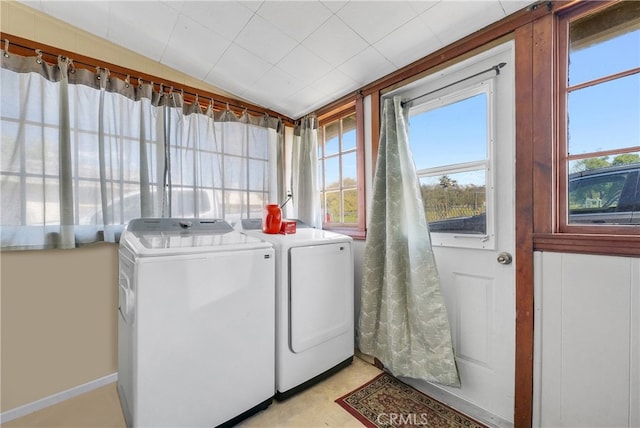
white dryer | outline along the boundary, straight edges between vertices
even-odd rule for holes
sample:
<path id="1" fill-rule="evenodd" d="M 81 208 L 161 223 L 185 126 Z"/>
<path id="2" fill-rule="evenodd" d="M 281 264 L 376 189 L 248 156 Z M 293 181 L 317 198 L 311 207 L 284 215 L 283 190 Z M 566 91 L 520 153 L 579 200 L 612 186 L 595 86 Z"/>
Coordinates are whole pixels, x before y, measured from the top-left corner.
<path id="1" fill-rule="evenodd" d="M 221 220 L 211 220 L 155 218 L 130 221 L 121 238 L 119 250 L 118 392 L 128 427 L 211 427 L 232 424 L 270 405 L 274 395 L 274 315 L 274 250 L 270 243 L 234 231 L 229 224 Z"/>
<path id="2" fill-rule="evenodd" d="M 283 400 L 325 378 L 351 363 L 354 355 L 354 274 L 352 237 L 328 231 L 318 230 L 298 221 L 296 234 L 266 234 L 261 231 L 261 219 L 242 220 L 242 229 L 245 233 L 273 243 L 276 255 L 276 399 Z"/>

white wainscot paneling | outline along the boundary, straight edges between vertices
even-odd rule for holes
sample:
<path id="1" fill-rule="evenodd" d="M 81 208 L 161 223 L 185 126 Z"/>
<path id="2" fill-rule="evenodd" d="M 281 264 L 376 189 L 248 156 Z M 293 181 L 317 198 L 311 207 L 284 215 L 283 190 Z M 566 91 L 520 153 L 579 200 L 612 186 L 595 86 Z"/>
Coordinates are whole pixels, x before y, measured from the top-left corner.
<path id="1" fill-rule="evenodd" d="M 537 252 L 535 256 L 535 336 L 534 427 L 639 427 L 640 421 L 640 258 Z"/>

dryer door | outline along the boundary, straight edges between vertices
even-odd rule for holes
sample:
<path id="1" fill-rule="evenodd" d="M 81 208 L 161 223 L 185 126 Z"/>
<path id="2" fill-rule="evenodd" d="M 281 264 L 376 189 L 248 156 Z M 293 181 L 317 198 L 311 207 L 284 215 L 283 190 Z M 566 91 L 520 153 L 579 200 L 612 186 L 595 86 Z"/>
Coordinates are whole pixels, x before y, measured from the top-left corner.
<path id="1" fill-rule="evenodd" d="M 331 243 L 333 244 L 316 245 L 291 248 L 289 252 L 290 275 L 289 280 L 290 304 L 290 347 L 293 352 L 299 353 L 343 334 L 353 335 L 354 308 L 353 304 L 354 282 L 352 249 L 350 243 Z"/>

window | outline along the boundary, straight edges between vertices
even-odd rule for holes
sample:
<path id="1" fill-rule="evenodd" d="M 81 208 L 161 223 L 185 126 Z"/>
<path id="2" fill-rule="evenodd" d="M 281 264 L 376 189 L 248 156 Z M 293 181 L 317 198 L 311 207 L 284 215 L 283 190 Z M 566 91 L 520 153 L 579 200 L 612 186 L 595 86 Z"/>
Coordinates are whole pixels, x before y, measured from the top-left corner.
<path id="1" fill-rule="evenodd" d="M 491 247 L 493 232 L 491 211 L 486 208 L 492 203 L 493 195 L 486 190 L 491 188 L 490 164 L 491 142 L 490 112 L 492 81 L 487 80 L 445 96 L 440 96 L 414 106 L 410 112 L 409 140 L 422 190 L 424 206 L 434 245 L 459 245 L 483 248 Z M 462 127 L 460 120 L 463 116 L 465 122 Z"/>
<path id="2" fill-rule="evenodd" d="M 347 229 L 364 231 L 363 199 L 362 184 L 361 147 L 358 136 L 358 125 L 356 113 L 354 108 L 350 108 L 347 112 L 343 112 L 338 118 L 334 117 L 320 123 L 318 142 L 318 171 L 323 227 L 327 229 L 340 229 L 348 233 Z"/>
<path id="3" fill-rule="evenodd" d="M 559 227 L 562 232 L 636 234 L 638 230 L 629 230 L 628 225 L 639 224 L 637 198 L 637 176 L 640 165 L 640 41 L 640 2 L 626 1 L 606 7 L 590 7 L 588 11 L 573 11 L 560 20 L 561 34 L 566 34 L 566 43 L 560 43 L 560 105 L 559 177 L 564 177 L 560 182 Z"/>
<path id="4" fill-rule="evenodd" d="M 276 155 L 279 138 L 279 120 L 274 118 L 251 118 L 247 113 L 239 118 L 229 110 L 214 112 L 212 105 L 205 113 L 197 106 L 184 104 L 182 94 L 155 92 L 153 85 L 141 83 L 136 89 L 117 78 L 99 79 L 85 70 L 70 73 L 69 84 L 47 80 L 59 66 L 31 61 L 32 72 L 24 72 L 13 63 L 26 64 L 22 57 L 12 55 L 4 60 L 0 70 L 3 95 L 0 122 L 2 129 L 2 161 L 0 165 L 0 186 L 2 193 L 0 244 L 3 249 L 69 248 L 98 241 L 117 242 L 125 223 L 135 217 L 181 217 L 223 218 L 233 223 L 243 218 L 261 216 L 264 204 L 276 195 Z M 107 82 L 98 88 L 86 82 Z"/>

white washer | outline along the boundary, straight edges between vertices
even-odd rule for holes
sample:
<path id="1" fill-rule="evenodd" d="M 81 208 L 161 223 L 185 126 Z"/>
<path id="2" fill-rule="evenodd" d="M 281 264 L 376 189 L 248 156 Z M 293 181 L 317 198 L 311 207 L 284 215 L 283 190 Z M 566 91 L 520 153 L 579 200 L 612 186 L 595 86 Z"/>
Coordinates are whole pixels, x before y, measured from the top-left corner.
<path id="1" fill-rule="evenodd" d="M 353 362 L 354 348 L 354 274 L 352 238 L 341 234 L 311 228 L 298 221 L 296 234 L 266 234 L 261 231 L 261 219 L 242 220 L 242 228 L 245 233 L 273 243 L 276 255 L 276 399 L 283 400 L 341 369 Z"/>
<path id="2" fill-rule="evenodd" d="M 118 390 L 127 427 L 200 427 L 229 426 L 250 415 L 269 406 L 274 396 L 275 331 L 274 326 L 274 277 L 275 273 L 274 250 L 271 244 L 233 230 L 229 224 L 221 220 L 164 219 L 138 219 L 131 221 L 121 238 L 119 252 Z"/>

